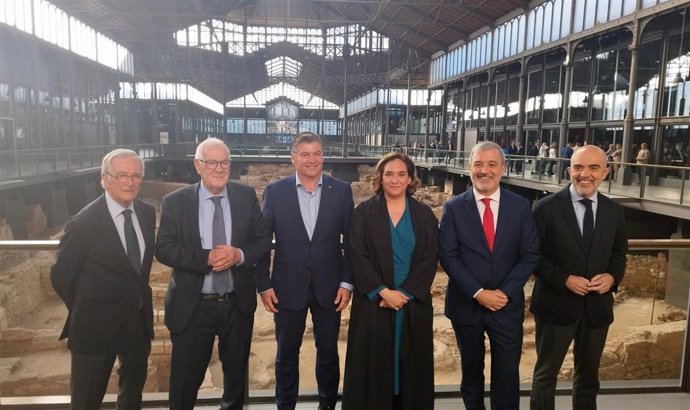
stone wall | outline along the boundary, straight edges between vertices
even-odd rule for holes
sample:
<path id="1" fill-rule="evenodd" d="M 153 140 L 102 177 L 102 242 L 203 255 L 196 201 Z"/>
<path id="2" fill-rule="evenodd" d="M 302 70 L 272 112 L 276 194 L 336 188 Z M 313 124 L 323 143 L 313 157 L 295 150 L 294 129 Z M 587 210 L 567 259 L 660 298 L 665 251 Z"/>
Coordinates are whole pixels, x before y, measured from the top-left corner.
<path id="1" fill-rule="evenodd" d="M 667 270 L 665 253 L 660 252 L 661 256 L 651 255 L 628 255 L 625 276 L 622 283 L 623 288 L 631 295 L 642 297 L 654 297 L 663 299 L 666 291 L 666 276 Z"/>
<path id="2" fill-rule="evenodd" d="M 611 380 L 675 379 L 679 378 L 681 368 L 685 330 L 687 321 L 683 320 L 668 323 L 630 328 L 628 334 L 608 342 L 602 360 L 600 371 L 601 378 Z"/>
<path id="3" fill-rule="evenodd" d="M 31 252 L 31 256 L 22 262 L 4 269 L 0 276 L 0 305 L 4 311 L 8 326 L 14 326 L 31 317 L 38 306 L 44 299 L 46 294 L 52 294 L 49 276 L 50 269 L 55 260 L 55 252 L 45 251 Z"/>

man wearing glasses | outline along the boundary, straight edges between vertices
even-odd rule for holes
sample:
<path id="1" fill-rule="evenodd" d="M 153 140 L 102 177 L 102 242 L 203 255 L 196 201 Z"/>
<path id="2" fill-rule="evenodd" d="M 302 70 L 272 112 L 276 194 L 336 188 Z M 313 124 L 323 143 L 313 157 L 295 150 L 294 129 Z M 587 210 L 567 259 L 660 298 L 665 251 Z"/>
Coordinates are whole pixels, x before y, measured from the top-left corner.
<path id="1" fill-rule="evenodd" d="M 144 384 L 147 376 L 148 358 L 153 337 L 151 288 L 148 283 L 154 250 L 155 209 L 137 198 L 144 176 L 144 163 L 135 152 L 124 149 L 116 149 L 105 156 L 102 162 L 101 183 L 105 193 L 85 207 L 68 222 L 61 238 L 56 261 L 51 271 L 51 282 L 56 292 L 63 300 L 69 313 L 60 339 L 67 337 L 71 355 L 71 409 L 100 409 L 115 358 L 119 359 L 117 409 L 140 409 Z"/>
<path id="2" fill-rule="evenodd" d="M 264 192 L 263 213 L 271 233 L 275 233 L 275 252 L 272 272 L 269 276 L 269 255 L 265 257 L 257 270 L 257 287 L 265 309 L 274 314 L 277 345 L 275 372 L 276 376 L 276 401 L 278 410 L 291 410 L 295 408 L 299 387 L 299 352 L 305 329 L 307 310 L 311 313 L 317 351 L 316 372 L 320 409 L 331 410 L 335 408 L 339 379 L 338 339 L 341 312 L 350 302 L 353 280 L 349 265 L 341 250 L 341 238 L 345 238 L 353 208 L 351 185 L 322 174 L 324 160 L 322 143 L 319 136 L 310 132 L 303 132 L 296 136 L 293 142 L 291 159 L 296 171 L 295 175 L 277 181 L 267 186 Z"/>
<path id="3" fill-rule="evenodd" d="M 218 351 L 223 370 L 224 389 L 220 404 L 221 409 L 241 409 L 245 398 L 246 376 L 256 302 L 254 268 L 258 260 L 270 250 L 271 238 L 263 218 L 254 190 L 247 186 L 230 181 L 230 151 L 222 140 L 209 137 L 198 145 L 193 162 L 201 182 L 175 191 L 163 198 L 156 250 L 157 260 L 173 268 L 165 302 L 165 323 L 171 334 L 172 350 L 169 396 L 169 405 L 172 410 L 193 409 L 211 357 L 214 341 L 218 336 Z"/>

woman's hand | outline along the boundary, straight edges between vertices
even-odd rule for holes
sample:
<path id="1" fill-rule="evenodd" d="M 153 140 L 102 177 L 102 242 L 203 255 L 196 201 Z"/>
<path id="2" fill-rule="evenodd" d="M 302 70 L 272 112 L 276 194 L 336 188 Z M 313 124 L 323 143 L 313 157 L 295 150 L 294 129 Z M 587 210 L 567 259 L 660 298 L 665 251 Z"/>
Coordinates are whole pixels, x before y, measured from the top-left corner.
<path id="1" fill-rule="evenodd" d="M 378 292 L 382 299 L 379 303 L 379 306 L 383 308 L 389 308 L 397 311 L 403 307 L 408 303 L 409 299 L 405 294 L 399 291 L 386 288 Z"/>

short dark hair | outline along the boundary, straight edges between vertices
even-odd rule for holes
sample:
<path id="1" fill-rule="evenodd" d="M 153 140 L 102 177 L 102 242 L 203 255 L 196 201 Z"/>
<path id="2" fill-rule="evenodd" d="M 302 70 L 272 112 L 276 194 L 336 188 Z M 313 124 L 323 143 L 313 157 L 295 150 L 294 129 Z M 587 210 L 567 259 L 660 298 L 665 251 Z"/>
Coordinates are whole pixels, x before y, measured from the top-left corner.
<path id="1" fill-rule="evenodd" d="M 416 191 L 417 187 L 421 185 L 421 181 L 417 178 L 415 165 L 411 158 L 406 155 L 406 154 L 398 152 L 390 152 L 382 157 L 376 165 L 374 179 L 372 179 L 371 185 L 376 194 L 383 194 L 383 189 L 382 180 L 385 167 L 389 162 L 396 160 L 400 160 L 404 162 L 407 172 L 411 179 L 411 181 L 407 188 L 407 193 L 411 195 Z"/>
<path id="2" fill-rule="evenodd" d="M 305 131 L 300 133 L 294 137 L 291 150 L 294 154 L 296 151 L 297 146 L 303 143 L 312 143 L 317 142 L 322 145 L 322 141 L 320 136 L 314 133 L 309 131 Z"/>

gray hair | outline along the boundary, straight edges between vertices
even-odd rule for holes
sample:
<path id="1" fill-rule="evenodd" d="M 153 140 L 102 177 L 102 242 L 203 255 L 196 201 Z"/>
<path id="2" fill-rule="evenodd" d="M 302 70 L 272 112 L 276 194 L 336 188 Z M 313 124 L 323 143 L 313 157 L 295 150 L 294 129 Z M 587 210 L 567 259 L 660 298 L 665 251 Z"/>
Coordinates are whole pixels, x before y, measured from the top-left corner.
<path id="1" fill-rule="evenodd" d="M 505 153 L 499 145 L 493 142 L 489 141 L 482 141 L 473 146 L 472 150 L 471 150 L 469 159 L 471 164 L 472 163 L 473 158 L 476 153 L 488 151 L 495 149 L 500 153 L 501 161 L 503 163 L 507 162 L 506 161 Z"/>
<path id="2" fill-rule="evenodd" d="M 195 154 L 195 159 L 200 160 L 205 159 L 204 153 L 207 147 L 215 146 L 216 147 L 221 147 L 225 149 L 228 154 L 228 159 L 230 156 L 230 152 L 229 148 L 224 141 L 218 138 L 212 137 L 208 137 L 197 146 Z"/>
<path id="3" fill-rule="evenodd" d="M 145 165 L 143 159 L 135 152 L 129 149 L 119 148 L 110 152 L 105 155 L 102 161 L 101 171 L 101 175 L 110 174 L 111 167 L 112 161 L 118 158 L 131 157 L 137 159 L 141 165 L 142 175 L 143 177 L 145 170 Z M 101 185 L 104 190 L 105 187 L 101 179 Z"/>
<path id="4" fill-rule="evenodd" d="M 295 153 L 299 144 L 306 143 L 318 143 L 323 145 L 321 137 L 319 135 L 309 131 L 304 131 L 295 136 L 292 143 L 291 152 Z"/>
<path id="5" fill-rule="evenodd" d="M 102 161 L 101 175 L 110 173 L 112 161 L 118 158 L 127 157 L 132 157 L 137 159 L 140 163 L 142 171 L 143 176 L 145 168 L 144 162 L 140 156 L 135 152 L 129 149 L 119 148 L 106 154 Z"/>

